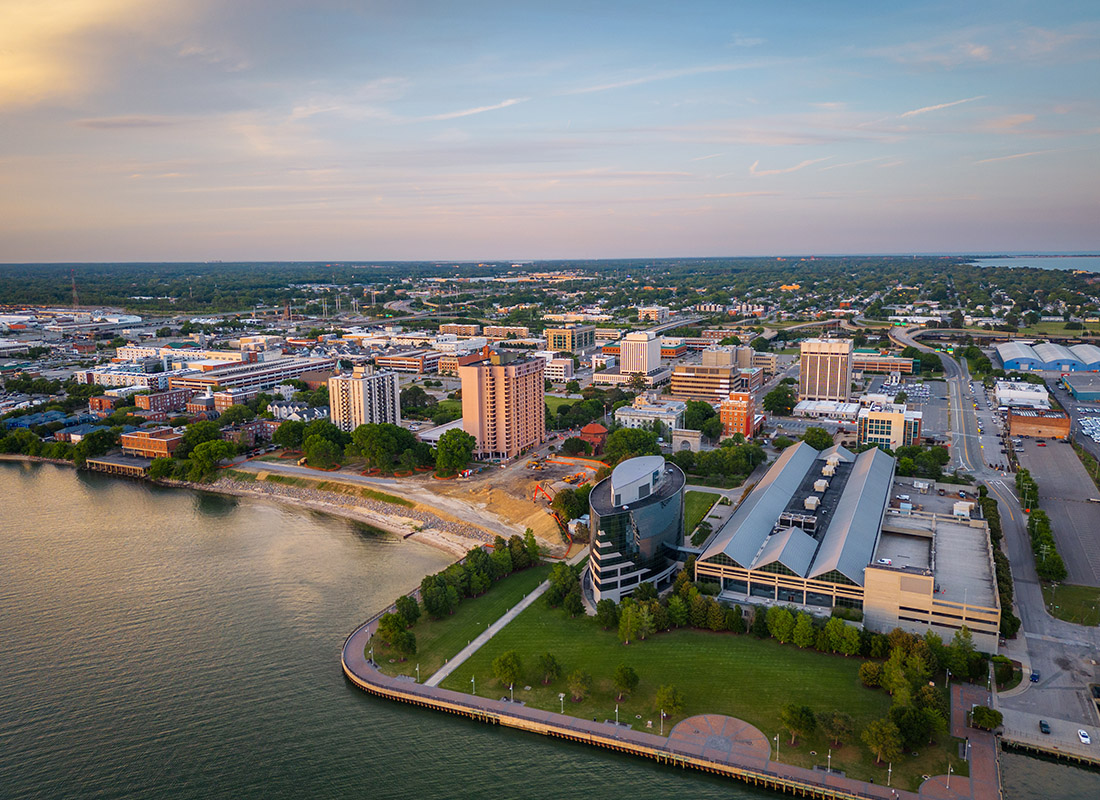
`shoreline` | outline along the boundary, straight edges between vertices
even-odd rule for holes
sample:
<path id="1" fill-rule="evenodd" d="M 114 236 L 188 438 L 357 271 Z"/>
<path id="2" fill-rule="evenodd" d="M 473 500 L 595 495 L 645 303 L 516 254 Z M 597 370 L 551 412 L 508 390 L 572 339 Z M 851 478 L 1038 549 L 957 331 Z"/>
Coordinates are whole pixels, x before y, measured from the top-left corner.
<path id="1" fill-rule="evenodd" d="M 486 542 L 433 527 L 420 527 L 420 521 L 408 516 L 403 516 L 398 512 L 390 513 L 345 502 L 332 502 L 341 498 L 351 501 L 352 497 L 336 493 L 311 491 L 332 497 L 307 498 L 295 493 L 296 487 L 269 483 L 270 487 L 278 486 L 283 491 L 264 491 L 252 486 L 250 482 L 236 481 L 223 475 L 211 484 L 199 484 L 186 481 L 141 479 L 142 483 L 163 488 L 188 490 L 224 496 L 260 500 L 283 506 L 326 514 L 343 519 L 368 525 L 385 533 L 433 547 L 457 558 L 464 556 L 470 548 Z M 69 461 L 17 454 L 0 454 L 0 461 L 45 464 L 68 467 L 77 470 L 76 465 Z"/>

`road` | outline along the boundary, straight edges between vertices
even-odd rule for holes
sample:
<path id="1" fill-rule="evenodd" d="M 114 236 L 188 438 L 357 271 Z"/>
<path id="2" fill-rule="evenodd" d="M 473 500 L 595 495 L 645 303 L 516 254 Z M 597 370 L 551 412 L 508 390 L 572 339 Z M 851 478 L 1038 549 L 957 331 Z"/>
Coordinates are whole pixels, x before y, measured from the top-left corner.
<path id="1" fill-rule="evenodd" d="M 1046 738 L 1050 744 L 1064 744 L 1068 750 L 1074 748 L 1077 727 L 1083 727 L 1091 733 L 1095 743 L 1100 735 L 1100 716 L 1089 692 L 1088 683 L 1100 682 L 1100 671 L 1096 662 L 1100 647 L 1100 628 L 1078 626 L 1051 617 L 1047 612 L 1036 573 L 1024 516 L 1014 491 L 1014 480 L 990 467 L 983 458 L 982 438 L 978 433 L 978 422 L 965 368 L 948 355 L 939 352 L 950 390 L 953 459 L 987 486 L 1000 505 L 1005 551 L 1009 559 L 1014 582 L 1016 611 L 1022 622 L 1018 636 L 1002 647 L 1002 653 L 1020 662 L 1027 671 L 1037 670 L 1041 677 L 1037 684 L 1025 680 L 1016 690 L 994 695 L 995 706 L 1005 714 L 1005 728 L 1011 730 L 1024 730 L 1031 726 L 1032 714 L 1051 721 L 1055 733 Z M 911 345 L 927 352 L 931 349 L 914 340 L 907 330 L 893 329 L 890 337 L 902 347 Z"/>

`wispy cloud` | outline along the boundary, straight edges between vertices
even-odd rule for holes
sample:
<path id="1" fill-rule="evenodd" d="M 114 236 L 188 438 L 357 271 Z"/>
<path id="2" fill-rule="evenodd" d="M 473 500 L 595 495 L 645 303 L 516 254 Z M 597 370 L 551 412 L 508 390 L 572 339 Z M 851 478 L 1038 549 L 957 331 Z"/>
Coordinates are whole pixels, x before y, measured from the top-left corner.
<path id="1" fill-rule="evenodd" d="M 689 161 L 694 162 L 708 160 L 719 157 L 725 155 L 724 153 L 714 153 L 707 155 L 698 157 L 690 159 Z"/>
<path id="2" fill-rule="evenodd" d="M 182 120 L 178 118 L 159 116 L 149 116 L 132 115 L 128 116 L 122 116 L 87 118 L 75 120 L 74 124 L 80 127 L 95 129 L 130 129 L 168 127 L 181 124 Z"/>
<path id="3" fill-rule="evenodd" d="M 773 191 L 742 191 L 740 192 L 714 193 L 701 195 L 702 197 L 710 199 L 723 198 L 765 197 L 775 197 L 782 196 L 782 193 Z"/>
<path id="4" fill-rule="evenodd" d="M 919 108 L 904 112 L 900 114 L 900 118 L 909 118 L 927 113 L 944 109 L 979 100 L 984 99 L 985 95 L 968 98 Z"/>
<path id="5" fill-rule="evenodd" d="M 831 165 L 822 168 L 818 171 L 826 171 L 849 167 L 864 165 L 882 161 L 890 157 L 888 156 L 880 156 L 871 158 Z"/>
<path id="6" fill-rule="evenodd" d="M 842 102 L 814 102 L 810 104 L 811 106 L 822 110 L 833 111 L 843 110 L 846 106 L 846 104 Z"/>
<path id="7" fill-rule="evenodd" d="M 981 125 L 982 129 L 994 132 L 1013 132 L 1022 125 L 1032 122 L 1036 119 L 1036 115 L 1028 113 L 1021 113 L 988 120 Z"/>
<path id="8" fill-rule="evenodd" d="M 754 47 L 764 44 L 766 40 L 762 38 L 742 35 L 735 35 L 732 41 L 733 46 L 738 47 Z"/>
<path id="9" fill-rule="evenodd" d="M 575 95 L 599 92 L 691 76 L 704 74 L 721 73 L 754 68 L 760 65 L 755 64 L 720 64 L 663 71 L 633 78 L 599 84 L 575 89 L 565 90 L 559 93 L 563 95 Z"/>
<path id="10" fill-rule="evenodd" d="M 510 98 L 496 104 L 471 108 L 421 117 L 417 118 L 418 121 L 443 121 L 471 116 L 487 112 L 498 110 L 509 107 L 528 101 L 531 98 Z"/>
<path id="11" fill-rule="evenodd" d="M 750 166 L 749 173 L 754 176 L 766 176 L 792 173 L 821 162 L 828 160 L 833 157 L 830 156 L 821 158 L 805 160 L 796 165 L 790 167 L 764 170 L 758 170 L 759 160 L 756 161 Z"/>
<path id="12" fill-rule="evenodd" d="M 1032 151 L 1013 154 L 1005 156 L 987 158 L 976 161 L 975 164 L 982 164 L 1013 160 L 1024 158 L 1047 153 L 1054 152 L 1053 150 L 1041 150 L 1039 151 Z"/>

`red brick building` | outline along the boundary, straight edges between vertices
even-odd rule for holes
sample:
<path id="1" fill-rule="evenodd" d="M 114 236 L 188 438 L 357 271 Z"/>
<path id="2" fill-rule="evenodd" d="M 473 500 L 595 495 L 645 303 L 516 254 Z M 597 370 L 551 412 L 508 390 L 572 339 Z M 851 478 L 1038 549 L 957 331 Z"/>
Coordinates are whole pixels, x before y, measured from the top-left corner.
<path id="1" fill-rule="evenodd" d="M 591 445 L 593 454 L 597 455 L 601 453 L 606 442 L 608 431 L 605 427 L 596 422 L 592 422 L 581 428 L 579 438 Z"/>

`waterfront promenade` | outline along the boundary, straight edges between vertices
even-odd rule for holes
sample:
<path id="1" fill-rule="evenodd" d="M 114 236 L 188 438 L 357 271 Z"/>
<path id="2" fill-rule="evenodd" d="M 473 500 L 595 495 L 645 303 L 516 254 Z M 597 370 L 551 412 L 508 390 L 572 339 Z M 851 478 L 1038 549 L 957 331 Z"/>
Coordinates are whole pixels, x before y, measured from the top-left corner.
<path id="1" fill-rule="evenodd" d="M 377 696 L 544 735 L 561 738 L 649 758 L 662 763 L 732 777 L 754 785 L 802 796 L 822 798 L 877 798 L 881 800 L 922 800 L 1000 800 L 995 747 L 972 747 L 971 759 L 983 758 L 983 765 L 971 764 L 971 772 L 980 778 L 974 781 L 956 776 L 934 776 L 925 781 L 917 793 L 848 778 L 838 774 L 788 765 L 774 759 L 770 739 L 746 722 L 721 715 L 702 715 L 685 719 L 672 728 L 667 737 L 607 722 L 591 721 L 503 700 L 494 700 L 417 683 L 408 677 L 391 677 L 381 673 L 365 654 L 374 626 L 374 620 L 359 627 L 345 640 L 341 662 L 346 676 L 358 687 Z M 968 736 L 980 732 L 966 730 Z"/>

